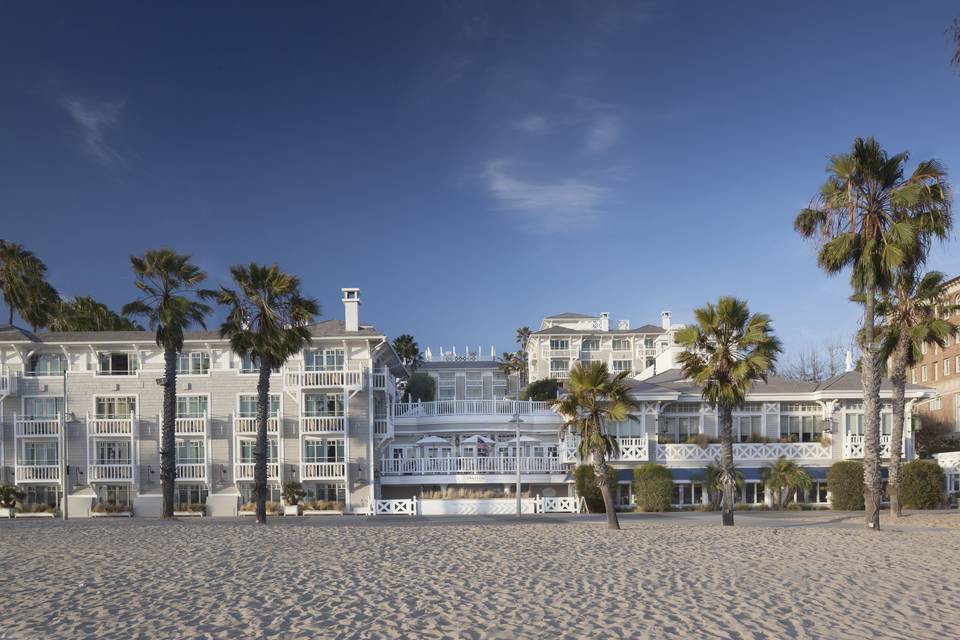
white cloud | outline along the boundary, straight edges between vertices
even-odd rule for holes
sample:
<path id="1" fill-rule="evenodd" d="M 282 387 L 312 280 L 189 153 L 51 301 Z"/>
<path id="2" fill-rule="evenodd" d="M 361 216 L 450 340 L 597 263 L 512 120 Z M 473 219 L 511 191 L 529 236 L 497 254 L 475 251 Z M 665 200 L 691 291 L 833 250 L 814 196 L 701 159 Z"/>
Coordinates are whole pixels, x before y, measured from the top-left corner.
<path id="1" fill-rule="evenodd" d="M 489 163 L 484 175 L 489 193 L 500 202 L 503 208 L 521 214 L 529 230 L 538 233 L 547 233 L 565 230 L 576 226 L 593 223 L 598 217 L 597 208 L 606 195 L 606 190 L 602 187 L 571 179 L 567 179 L 556 182 L 540 183 L 523 180 L 508 173 L 506 161 L 498 160 Z"/>
<path id="2" fill-rule="evenodd" d="M 535 133 L 544 131 L 548 126 L 547 120 L 542 114 L 531 114 L 515 122 L 515 126 L 520 129 L 529 133 Z"/>
<path id="3" fill-rule="evenodd" d="M 126 163 L 126 158 L 107 141 L 107 133 L 118 121 L 125 106 L 125 102 L 113 102 L 75 98 L 68 98 L 61 102 L 69 115 L 78 124 L 84 144 L 85 151 L 95 160 L 105 165 L 122 165 Z"/>
<path id="4" fill-rule="evenodd" d="M 584 144 L 586 149 L 591 152 L 602 152 L 612 147 L 618 142 L 621 131 L 621 127 L 619 118 L 609 115 L 601 115 L 592 119 L 588 126 Z"/>

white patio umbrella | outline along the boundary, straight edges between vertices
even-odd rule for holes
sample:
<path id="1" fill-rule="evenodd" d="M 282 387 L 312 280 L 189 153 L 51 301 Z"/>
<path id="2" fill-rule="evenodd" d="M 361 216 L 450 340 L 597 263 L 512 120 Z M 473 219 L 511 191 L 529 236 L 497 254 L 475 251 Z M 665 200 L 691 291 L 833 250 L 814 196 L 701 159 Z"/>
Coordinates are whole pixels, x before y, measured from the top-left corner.
<path id="1" fill-rule="evenodd" d="M 460 444 L 478 444 L 480 443 L 491 444 L 495 443 L 495 440 L 481 435 L 472 435 L 462 440 Z"/>
<path id="2" fill-rule="evenodd" d="M 524 436 L 520 436 L 520 443 L 536 443 L 543 442 L 539 439 L 531 436 L 522 435 Z M 506 444 L 511 444 L 516 443 L 517 439 L 516 437 L 507 441 Z"/>
<path id="3" fill-rule="evenodd" d="M 443 446 L 452 447 L 452 444 L 444 439 L 437 436 L 427 436 L 415 442 L 416 445 L 436 445 Z"/>

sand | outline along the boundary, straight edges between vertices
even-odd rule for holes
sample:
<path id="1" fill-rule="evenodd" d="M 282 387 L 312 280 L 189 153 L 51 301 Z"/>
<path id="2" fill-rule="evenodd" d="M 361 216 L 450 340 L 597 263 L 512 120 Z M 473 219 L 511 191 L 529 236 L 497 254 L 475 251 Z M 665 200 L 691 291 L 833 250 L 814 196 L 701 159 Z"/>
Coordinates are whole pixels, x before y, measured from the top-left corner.
<path id="1" fill-rule="evenodd" d="M 361 518 L 340 519 L 338 523 L 285 519 L 260 528 L 247 521 L 196 520 L 173 523 L 146 520 L 46 522 L 22 521 L 0 523 L 0 560 L 4 595 L 3 638 L 155 638 L 231 637 L 483 638 L 686 637 L 717 638 L 946 638 L 960 633 L 960 513 L 912 516 L 877 533 L 846 524 L 842 513 L 740 515 L 735 529 L 717 527 L 717 514 L 638 515 L 626 520 L 622 532 L 607 532 L 597 520 L 545 518 L 519 525 L 496 520 L 427 522 L 395 519 L 364 526 Z"/>

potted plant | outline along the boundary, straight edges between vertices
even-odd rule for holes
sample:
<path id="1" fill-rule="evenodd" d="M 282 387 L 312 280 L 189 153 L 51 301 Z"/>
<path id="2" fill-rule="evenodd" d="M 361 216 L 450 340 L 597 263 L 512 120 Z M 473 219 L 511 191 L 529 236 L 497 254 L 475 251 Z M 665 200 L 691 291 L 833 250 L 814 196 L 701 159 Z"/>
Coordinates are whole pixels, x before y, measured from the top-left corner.
<path id="1" fill-rule="evenodd" d="M 306 494 L 300 482 L 292 481 L 284 484 L 282 491 L 282 495 L 284 502 L 283 516 L 296 516 L 300 515 L 300 502 Z"/>
<path id="2" fill-rule="evenodd" d="M 2 485 L 0 488 L 0 517 L 13 518 L 15 513 L 16 502 L 23 499 L 24 495 L 16 486 L 10 485 Z"/>

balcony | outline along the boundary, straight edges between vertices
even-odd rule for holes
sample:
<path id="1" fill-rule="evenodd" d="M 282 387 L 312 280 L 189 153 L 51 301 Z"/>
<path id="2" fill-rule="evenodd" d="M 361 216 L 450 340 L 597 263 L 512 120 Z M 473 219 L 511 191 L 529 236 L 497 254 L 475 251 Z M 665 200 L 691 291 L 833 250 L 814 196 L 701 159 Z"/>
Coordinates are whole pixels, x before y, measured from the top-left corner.
<path id="1" fill-rule="evenodd" d="M 816 442 L 799 442 L 795 443 L 733 443 L 733 456 L 735 463 L 748 462 L 767 462 L 777 460 L 781 455 L 792 461 L 824 462 L 832 460 L 832 448 Z M 656 444 L 656 463 L 687 463 L 706 464 L 720 460 L 720 444 L 713 444 L 703 447 L 697 444 Z"/>
<path id="2" fill-rule="evenodd" d="M 256 435 L 257 431 L 257 425 L 258 419 L 254 416 L 234 416 L 233 421 L 235 434 L 240 435 Z M 279 417 L 270 417 L 267 422 L 267 429 L 268 435 L 276 435 L 279 430 Z"/>
<path id="3" fill-rule="evenodd" d="M 610 454 L 607 459 L 610 462 L 649 462 L 649 438 L 645 437 L 620 437 L 616 438 L 618 445 L 618 453 Z M 578 445 L 580 440 L 578 436 L 568 436 L 559 442 L 559 455 L 562 463 L 577 463 L 579 459 Z"/>
<path id="4" fill-rule="evenodd" d="M 235 481 L 254 481 L 254 471 L 255 463 L 251 462 L 243 462 L 235 464 Z M 279 477 L 279 463 L 268 463 L 267 468 L 268 480 L 277 480 Z"/>
<path id="5" fill-rule="evenodd" d="M 306 416 L 300 418 L 300 428 L 302 433 L 316 434 L 319 433 L 337 433 L 341 434 L 345 432 L 346 417 L 342 416 Z"/>
<path id="6" fill-rule="evenodd" d="M 516 473 L 516 457 L 450 457 L 448 458 L 405 458 L 381 460 L 381 474 L 386 476 L 391 475 L 459 475 L 497 474 L 503 475 Z M 560 474 L 566 471 L 557 457 L 521 457 L 520 462 L 520 474 Z"/>
<path id="7" fill-rule="evenodd" d="M 403 418 L 482 415 L 489 415 L 512 416 L 517 413 L 522 416 L 534 415 L 547 416 L 555 416 L 549 402 L 536 401 L 488 400 L 440 400 L 442 401 L 395 403 L 393 407 L 394 419 Z"/>
<path id="8" fill-rule="evenodd" d="M 89 467 L 89 482 L 132 482 L 134 476 L 132 464 L 91 464 Z"/>
<path id="9" fill-rule="evenodd" d="M 385 369 L 381 369 L 377 371 L 374 371 L 372 378 L 373 378 L 373 388 L 378 391 L 391 392 L 394 396 L 396 393 L 396 381 L 390 373 Z"/>
<path id="10" fill-rule="evenodd" d="M 345 476 L 345 462 L 305 462 L 301 464 L 301 479 L 304 481 L 314 480 L 343 479 Z"/>
<path id="11" fill-rule="evenodd" d="M 26 418 L 18 419 L 15 414 L 15 433 L 16 437 L 58 437 L 60 434 L 60 418 Z"/>
<path id="12" fill-rule="evenodd" d="M 15 472 L 15 477 L 16 483 L 56 483 L 60 482 L 60 469 L 59 465 L 41 464 L 17 464 Z"/>
<path id="13" fill-rule="evenodd" d="M 87 417 L 88 436 L 133 436 L 135 418 L 98 418 L 100 417 L 91 418 Z"/>
<path id="14" fill-rule="evenodd" d="M 176 463 L 176 480 L 181 481 L 190 481 L 207 482 L 207 465 L 204 463 L 192 463 Z"/>
<path id="15" fill-rule="evenodd" d="M 860 435 L 845 435 L 844 440 L 843 455 L 844 459 L 859 459 L 864 457 L 864 436 Z M 890 452 L 891 436 L 887 435 L 880 435 L 880 458 L 890 458 Z"/>
<path id="16" fill-rule="evenodd" d="M 202 436 L 206 434 L 207 430 L 207 419 L 204 415 L 203 417 L 179 417 L 175 419 L 175 434 L 178 436 Z"/>
<path id="17" fill-rule="evenodd" d="M 286 370 L 284 377 L 285 386 L 295 388 L 339 388 L 348 387 L 361 388 L 363 375 L 361 369 L 341 369 L 339 370 L 320 370 L 316 371 Z"/>
<path id="18" fill-rule="evenodd" d="M 548 376 L 552 379 L 560 380 L 564 380 L 569 378 L 569 370 L 551 370 Z"/>
<path id="19" fill-rule="evenodd" d="M 390 423 L 386 417 L 378 417 L 374 419 L 374 433 L 377 438 L 385 438 L 391 436 Z"/>

